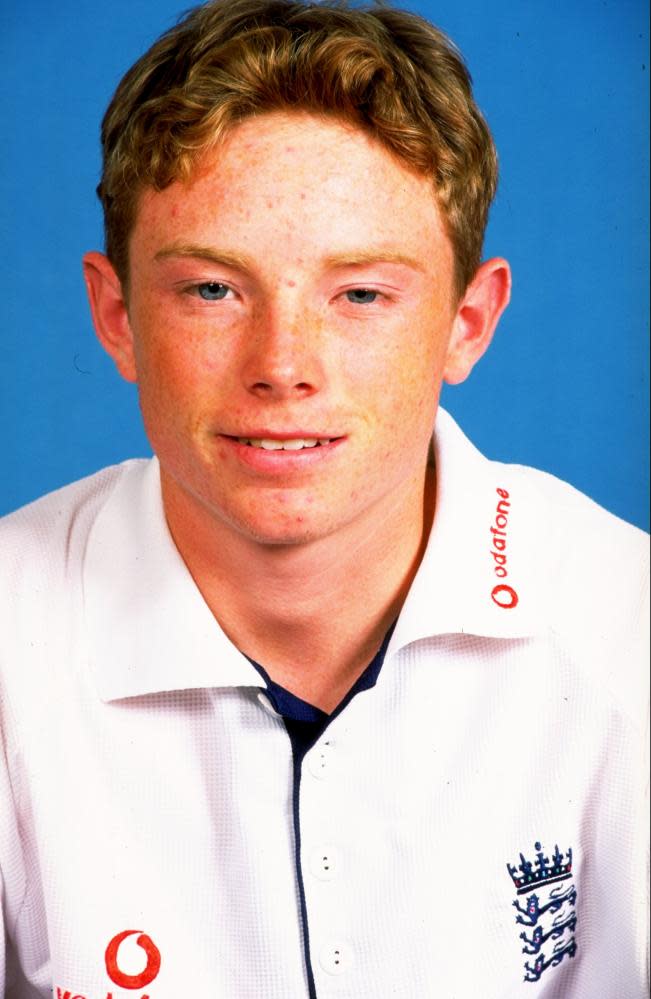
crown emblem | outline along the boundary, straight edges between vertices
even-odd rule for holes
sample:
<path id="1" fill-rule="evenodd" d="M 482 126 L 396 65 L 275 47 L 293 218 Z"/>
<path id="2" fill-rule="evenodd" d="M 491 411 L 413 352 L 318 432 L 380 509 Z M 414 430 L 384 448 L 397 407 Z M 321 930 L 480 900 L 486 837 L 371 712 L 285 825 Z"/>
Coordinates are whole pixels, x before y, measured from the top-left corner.
<path id="1" fill-rule="evenodd" d="M 529 860 L 520 852 L 520 864 L 516 866 L 507 863 L 507 868 L 512 879 L 518 895 L 529 891 L 533 888 L 544 886 L 566 880 L 572 876 L 572 848 L 568 848 L 567 854 L 563 854 L 556 845 L 551 859 L 545 856 L 540 842 L 535 842 L 534 847 L 537 852 L 535 861 Z"/>

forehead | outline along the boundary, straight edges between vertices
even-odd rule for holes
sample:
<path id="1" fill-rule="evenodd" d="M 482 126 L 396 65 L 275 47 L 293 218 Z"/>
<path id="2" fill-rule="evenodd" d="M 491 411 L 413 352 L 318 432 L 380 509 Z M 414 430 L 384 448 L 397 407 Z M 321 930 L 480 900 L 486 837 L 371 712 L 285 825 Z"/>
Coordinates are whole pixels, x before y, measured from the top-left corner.
<path id="1" fill-rule="evenodd" d="M 302 113 L 274 112 L 250 118 L 230 130 L 215 149 L 200 156 L 188 181 L 176 181 L 160 192 L 147 189 L 140 198 L 131 247 L 139 253 L 157 252 L 161 240 L 237 241 L 245 251 L 257 248 L 276 256 L 291 253 L 315 256 L 335 251 L 386 248 L 451 258 L 451 250 L 437 202 L 432 179 L 412 171 L 366 132 L 334 119 Z"/>

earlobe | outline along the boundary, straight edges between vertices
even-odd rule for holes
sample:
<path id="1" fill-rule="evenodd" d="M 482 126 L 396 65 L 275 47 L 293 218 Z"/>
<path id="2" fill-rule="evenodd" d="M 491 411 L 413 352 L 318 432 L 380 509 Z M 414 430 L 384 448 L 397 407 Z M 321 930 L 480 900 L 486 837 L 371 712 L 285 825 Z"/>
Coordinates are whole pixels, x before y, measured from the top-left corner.
<path id="1" fill-rule="evenodd" d="M 500 317 L 509 303 L 511 290 L 511 274 L 509 264 L 501 258 L 493 258 L 481 264 L 467 288 L 457 310 L 453 326 L 444 372 L 444 380 L 450 384 L 458 384 L 468 377 L 474 366 L 487 350 Z"/>
<path id="2" fill-rule="evenodd" d="M 97 252 L 90 252 L 83 257 L 83 271 L 91 312 L 96 333 L 101 344 L 114 361 L 122 377 L 134 383 L 137 379 L 133 340 L 126 304 L 121 284 L 113 267 L 106 256 Z"/>

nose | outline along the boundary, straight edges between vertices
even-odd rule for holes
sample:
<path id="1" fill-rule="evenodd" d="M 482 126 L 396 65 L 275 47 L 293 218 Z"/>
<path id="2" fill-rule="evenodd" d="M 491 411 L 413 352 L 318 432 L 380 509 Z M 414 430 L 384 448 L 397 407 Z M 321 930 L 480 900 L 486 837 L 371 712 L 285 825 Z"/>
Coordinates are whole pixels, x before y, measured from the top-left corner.
<path id="1" fill-rule="evenodd" d="M 291 307 L 274 304 L 267 307 L 256 318 L 242 368 L 242 374 L 247 391 L 260 398 L 271 399 L 296 399 L 313 395 L 324 386 L 324 358 L 322 354 L 323 345 L 317 317 L 296 306 Z"/>

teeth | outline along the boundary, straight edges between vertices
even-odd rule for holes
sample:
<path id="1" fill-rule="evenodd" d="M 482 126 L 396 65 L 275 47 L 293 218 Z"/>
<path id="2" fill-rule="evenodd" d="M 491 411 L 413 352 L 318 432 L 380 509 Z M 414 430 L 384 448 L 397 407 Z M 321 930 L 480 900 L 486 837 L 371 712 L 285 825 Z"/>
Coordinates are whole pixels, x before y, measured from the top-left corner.
<path id="1" fill-rule="evenodd" d="M 330 438 L 317 439 L 315 438 L 305 438 L 286 440 L 283 441 L 271 439 L 238 438 L 239 444 L 246 444 L 267 450 L 289 450 L 296 451 L 305 448 L 312 448 L 318 445 L 322 446 L 330 443 Z"/>
<path id="2" fill-rule="evenodd" d="M 290 440 L 282 442 L 283 449 L 288 450 L 299 450 L 304 447 L 313 446 L 316 444 L 316 439 L 312 444 L 308 444 L 308 442 L 302 439 L 298 439 L 294 440 Z"/>

